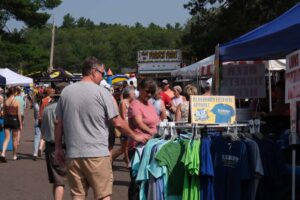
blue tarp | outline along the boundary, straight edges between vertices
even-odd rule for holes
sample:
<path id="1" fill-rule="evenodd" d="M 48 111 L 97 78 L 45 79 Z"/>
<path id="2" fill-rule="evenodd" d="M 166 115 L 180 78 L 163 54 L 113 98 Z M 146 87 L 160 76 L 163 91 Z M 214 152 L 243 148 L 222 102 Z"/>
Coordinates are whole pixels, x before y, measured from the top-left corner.
<path id="1" fill-rule="evenodd" d="M 6 85 L 6 78 L 0 75 L 0 85 Z"/>
<path id="2" fill-rule="evenodd" d="M 280 16 L 272 21 L 261 26 L 227 43 L 220 46 L 220 60 L 223 61 L 255 60 L 268 60 L 285 58 L 285 56 L 295 50 L 300 49 L 300 3 L 299 3 Z"/>

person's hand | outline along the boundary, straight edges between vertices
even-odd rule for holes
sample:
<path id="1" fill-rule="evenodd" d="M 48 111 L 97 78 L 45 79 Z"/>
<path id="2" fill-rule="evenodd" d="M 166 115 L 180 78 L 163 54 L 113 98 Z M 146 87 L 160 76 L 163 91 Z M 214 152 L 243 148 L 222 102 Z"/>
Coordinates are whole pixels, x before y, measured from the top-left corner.
<path id="1" fill-rule="evenodd" d="M 134 138 L 133 139 L 138 142 L 141 143 L 145 144 L 151 137 L 151 135 L 145 134 L 135 134 Z"/>
<path id="2" fill-rule="evenodd" d="M 20 131 L 22 131 L 23 127 L 22 123 L 20 126 Z"/>
<path id="3" fill-rule="evenodd" d="M 56 147 L 55 152 L 55 158 L 59 165 L 63 166 L 64 164 L 65 166 L 65 153 L 63 149 L 57 149 Z"/>

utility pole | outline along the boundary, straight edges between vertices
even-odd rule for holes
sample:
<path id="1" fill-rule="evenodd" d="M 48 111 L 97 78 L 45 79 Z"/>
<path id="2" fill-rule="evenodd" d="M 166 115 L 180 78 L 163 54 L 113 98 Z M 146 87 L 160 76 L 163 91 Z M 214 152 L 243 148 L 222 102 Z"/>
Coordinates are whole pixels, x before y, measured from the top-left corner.
<path id="1" fill-rule="evenodd" d="M 55 32 L 55 26 L 54 15 L 51 17 L 53 17 L 52 32 L 51 48 L 50 57 L 50 64 L 48 69 L 48 73 L 49 72 L 53 71 L 53 64 L 54 48 Z"/>

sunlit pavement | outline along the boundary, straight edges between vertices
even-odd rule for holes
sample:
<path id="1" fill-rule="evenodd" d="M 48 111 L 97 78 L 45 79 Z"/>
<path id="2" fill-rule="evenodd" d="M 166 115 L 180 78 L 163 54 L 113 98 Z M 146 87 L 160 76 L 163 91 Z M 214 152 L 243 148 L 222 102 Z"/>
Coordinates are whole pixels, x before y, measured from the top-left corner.
<path id="1" fill-rule="evenodd" d="M 34 128 L 33 130 L 33 109 L 26 109 L 25 114 L 25 124 L 22 135 L 18 156 L 22 159 L 15 161 L 12 160 L 12 151 L 8 151 L 6 156 L 8 161 L 7 163 L 0 163 L 0 200 L 15 200 L 19 199 L 28 200 L 47 200 L 52 199 L 52 185 L 48 181 L 46 165 L 44 155 L 36 161 L 34 161 L 32 156 L 33 148 Z M 121 157 L 114 162 L 113 171 L 114 169 L 114 183 L 112 199 L 115 200 L 127 200 L 127 188 L 129 184 L 129 173 Z M 71 200 L 68 184 L 67 184 L 64 200 Z M 87 200 L 93 200 L 93 194 L 90 189 Z M 119 143 L 119 139 L 116 139 L 117 147 Z"/>

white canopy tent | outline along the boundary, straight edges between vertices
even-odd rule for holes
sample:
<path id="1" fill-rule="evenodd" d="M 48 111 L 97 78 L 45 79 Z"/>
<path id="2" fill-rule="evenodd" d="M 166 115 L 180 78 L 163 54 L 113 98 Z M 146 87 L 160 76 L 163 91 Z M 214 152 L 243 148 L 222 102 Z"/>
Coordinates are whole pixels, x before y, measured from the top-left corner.
<path id="1" fill-rule="evenodd" d="M 197 76 L 211 75 L 212 73 L 213 64 L 214 64 L 215 55 L 211 55 L 211 56 L 185 67 L 177 70 L 175 70 L 170 74 L 174 77 L 178 77 L 179 76 L 182 78 L 197 78 Z"/>
<path id="2" fill-rule="evenodd" d="M 0 75 L 6 79 L 6 84 L 7 86 L 18 85 L 28 85 L 32 83 L 33 83 L 33 79 L 19 74 L 14 72 L 11 70 L 7 68 L 0 68 Z"/>

